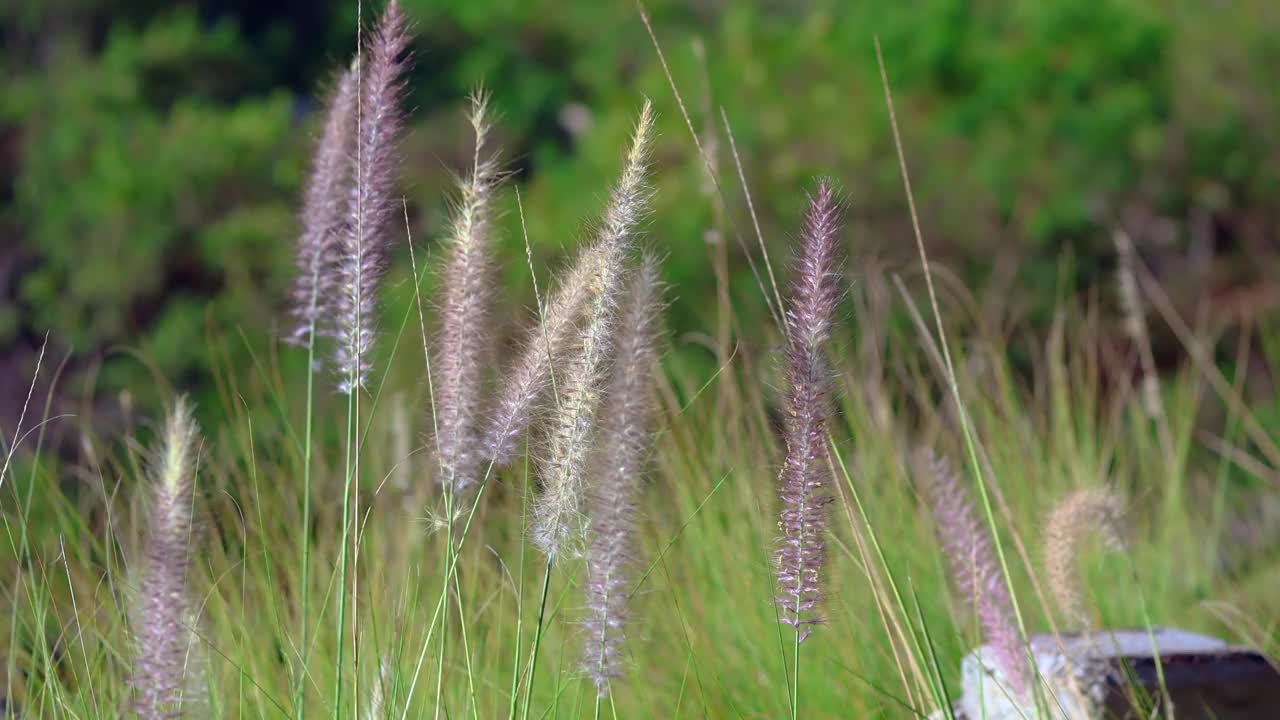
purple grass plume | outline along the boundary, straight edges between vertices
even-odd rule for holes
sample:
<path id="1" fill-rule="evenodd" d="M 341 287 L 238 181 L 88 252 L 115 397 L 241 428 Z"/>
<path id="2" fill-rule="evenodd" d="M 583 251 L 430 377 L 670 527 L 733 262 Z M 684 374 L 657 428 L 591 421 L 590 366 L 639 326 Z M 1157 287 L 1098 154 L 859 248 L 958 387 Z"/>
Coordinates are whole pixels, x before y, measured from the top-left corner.
<path id="1" fill-rule="evenodd" d="M 653 105 L 646 99 L 640 115 L 622 175 L 613 189 L 594 245 L 602 254 L 602 268 L 595 281 L 585 319 L 573 340 L 563 376 L 557 375 L 557 397 L 547 433 L 546 446 L 539 465 L 544 488 L 533 506 L 532 541 L 549 559 L 554 559 L 581 537 L 584 526 L 581 510 L 585 487 L 588 457 L 596 438 L 596 418 L 608 364 L 613 351 L 618 297 L 622 290 L 628 256 L 634 244 L 638 226 L 648 207 L 651 193 L 647 184 L 648 155 L 653 131 Z"/>
<path id="2" fill-rule="evenodd" d="M 786 361 L 786 417 L 782 432 L 786 453 L 779 483 L 781 505 L 779 526 L 781 534 L 776 552 L 778 595 L 776 599 L 780 621 L 796 628 L 800 642 L 810 635 L 814 626 L 824 621 L 816 610 L 823 599 L 821 584 L 826 558 L 826 528 L 829 503 L 830 469 L 827 450 L 827 430 L 831 414 L 831 376 L 822 346 L 828 340 L 840 291 L 838 256 L 839 207 L 833 188 L 824 180 L 811 198 L 802 232 L 787 316 L 789 333 Z"/>
<path id="3" fill-rule="evenodd" d="M 914 457 L 914 473 L 925 493 L 954 582 L 959 592 L 975 606 L 985 640 L 994 649 L 994 661 L 1017 695 L 1024 696 L 1030 687 L 1028 662 L 1009 591 L 987 525 L 981 521 L 961 478 L 944 459 L 923 448 Z"/>
<path id="4" fill-rule="evenodd" d="M 400 104 L 404 91 L 405 56 L 411 39 L 406 18 L 397 1 L 392 0 L 369 41 L 368 62 L 360 68 L 360 86 L 355 153 L 350 159 L 353 182 L 348 200 L 346 228 L 341 237 L 337 272 L 336 315 L 338 341 L 335 357 L 341 392 L 350 393 L 366 386 L 371 366 L 368 356 L 374 342 L 378 283 L 385 271 L 392 223 L 398 203 L 393 193 L 398 171 L 398 139 L 405 119 Z"/>
<path id="5" fill-rule="evenodd" d="M 494 283 L 490 231 L 493 195 L 500 178 L 496 160 L 487 156 L 486 139 L 490 128 L 485 94 L 473 93 L 470 120 L 475 136 L 474 162 L 469 176 L 460 182 L 460 193 L 452 215 L 442 278 L 443 290 L 434 367 L 434 416 L 439 482 L 453 493 L 463 493 L 476 484 L 479 464 L 478 407 L 481 401 L 482 375 L 490 349 L 489 317 Z"/>
<path id="6" fill-rule="evenodd" d="M 304 195 L 301 219 L 302 229 L 297 248 L 297 272 L 292 291 L 294 327 L 288 341 L 306 345 L 334 302 L 338 279 L 335 273 L 340 239 L 346 231 L 348 202 L 351 183 L 351 158 L 354 152 L 359 81 L 357 59 L 340 77 L 327 103 L 324 126 L 316 148 L 311 171 Z"/>
<path id="7" fill-rule="evenodd" d="M 627 610 L 637 496 L 653 440 L 652 426 L 657 407 L 654 394 L 654 372 L 656 368 L 661 298 L 657 261 L 646 256 L 632 277 L 622 302 L 614 363 L 600 419 L 600 444 L 593 462 L 595 483 L 590 500 L 587 560 L 585 638 L 581 669 L 594 682 L 600 695 L 607 695 L 610 680 L 621 676 L 622 647 Z"/>
<path id="8" fill-rule="evenodd" d="M 497 466 L 505 466 L 513 460 L 552 379 L 553 367 L 564 360 L 567 347 L 582 316 L 604 265 L 605 253 L 598 247 L 589 247 L 580 253 L 572 268 L 560 279 L 559 285 L 540 315 L 538 323 L 529 330 L 520 355 L 505 378 L 482 441 L 483 459 Z"/>
<path id="9" fill-rule="evenodd" d="M 145 566 L 134 608 L 135 652 L 132 683 L 135 713 L 144 720 L 178 717 L 195 701 L 187 691 L 193 676 L 193 635 L 190 629 L 190 608 L 187 591 L 187 578 L 192 544 L 195 467 L 199 433 L 189 402 L 181 396 L 174 404 L 149 469 L 151 493 L 144 548 Z"/>

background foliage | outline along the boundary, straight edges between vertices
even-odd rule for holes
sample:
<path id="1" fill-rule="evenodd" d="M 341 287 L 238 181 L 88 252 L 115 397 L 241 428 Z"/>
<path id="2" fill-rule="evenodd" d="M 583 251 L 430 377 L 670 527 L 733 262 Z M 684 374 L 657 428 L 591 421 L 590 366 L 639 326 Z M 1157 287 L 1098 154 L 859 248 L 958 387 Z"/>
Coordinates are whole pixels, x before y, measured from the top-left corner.
<path id="1" fill-rule="evenodd" d="M 768 241 L 779 248 L 814 173 L 838 177 L 849 197 L 854 263 L 904 258 L 908 226 L 876 68 L 873 38 L 879 35 L 897 100 L 927 232 L 939 253 L 973 287 L 998 290 L 1005 319 L 1042 325 L 1057 296 L 1106 283 L 1112 259 L 1108 228 L 1123 225 L 1179 298 L 1261 284 L 1274 266 L 1280 111 L 1272 70 L 1280 61 L 1280 12 L 1263 0 L 1222 3 L 1109 0 L 1086 4 L 1065 0 L 1013 4 L 936 0 L 907 3 L 728 3 L 652 2 L 650 10 L 698 129 L 727 178 L 734 176 L 718 108 L 729 117 Z M 275 332 L 296 228 L 294 209 L 315 123 L 315 99 L 354 44 L 355 4 L 61 0 L 0 8 L 0 71 L 7 80 L 0 102 L 0 336 L 5 387 L 21 387 L 45 331 L 73 355 L 72 370 L 102 390 L 142 393 L 151 372 L 189 387 L 208 387 L 215 358 L 239 368 L 248 338 Z M 699 161 L 634 6 L 628 2 L 405 0 L 420 30 L 404 186 L 415 238 L 432 246 L 449 178 L 469 150 L 460 99 L 478 83 L 490 87 L 501 115 L 499 132 L 522 192 L 530 237 L 539 260 L 550 262 L 581 236 L 581 222 L 598 206 L 627 123 L 643 92 L 662 109 L 657 204 L 649 230 L 677 290 L 675 329 L 707 328 L 715 283 L 706 258 L 726 241 L 735 308 L 762 314 L 763 306 L 737 239 L 752 241 L 736 183 L 725 188 L 733 221 L 719 229 Z M 504 215 L 507 285 L 522 303 L 529 292 L 516 212 Z"/>

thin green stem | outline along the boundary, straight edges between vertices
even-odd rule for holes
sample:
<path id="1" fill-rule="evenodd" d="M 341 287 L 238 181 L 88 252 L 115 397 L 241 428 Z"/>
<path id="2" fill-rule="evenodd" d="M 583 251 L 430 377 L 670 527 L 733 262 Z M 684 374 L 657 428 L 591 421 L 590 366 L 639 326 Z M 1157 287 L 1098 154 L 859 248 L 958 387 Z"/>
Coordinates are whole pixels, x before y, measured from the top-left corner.
<path id="1" fill-rule="evenodd" d="M 353 462 L 358 462 L 358 454 L 353 446 L 357 436 L 355 398 L 359 389 L 357 381 L 361 359 L 359 335 L 363 273 L 358 271 L 355 275 L 355 280 L 350 299 L 355 310 L 354 327 L 350 329 L 349 347 L 347 435 L 342 517 L 339 607 L 333 712 L 334 720 L 341 720 L 342 673 L 347 590 L 348 538 L 350 518 L 350 502 L 353 478 Z M 363 192 L 356 192 L 355 235 L 357 259 L 363 259 L 364 217 Z M 357 0 L 356 32 L 357 58 L 363 57 L 363 35 L 361 31 L 363 16 L 363 1 Z M 363 139 L 363 93 L 358 92 L 356 112 L 357 138 Z M 356 143 L 356 167 L 362 167 L 362 141 Z M 363 86 L 363 61 L 357 61 L 357 84 Z"/>
<path id="2" fill-rule="evenodd" d="M 461 639 L 467 677 L 471 714 L 474 720 L 478 720 L 478 703 L 475 690 L 474 676 L 464 613 L 462 603 L 462 592 L 456 570 L 452 575 L 455 594 L 455 600 L 457 605 Z"/>
<path id="3" fill-rule="evenodd" d="M 516 627 L 515 648 L 513 656 L 512 675 L 508 720 L 514 720 L 518 704 L 521 647 L 523 627 L 523 600 L 525 557 L 524 539 L 527 535 L 527 503 L 522 503 L 521 522 L 521 543 L 518 576 L 516 591 Z M 525 454 L 524 490 L 523 497 L 527 498 L 529 494 L 529 469 L 528 455 Z"/>
<path id="4" fill-rule="evenodd" d="M 351 571 L 352 633 L 353 685 L 352 704 L 353 717 L 359 713 L 358 705 L 360 698 L 360 655 L 359 632 L 360 623 L 358 586 L 359 580 L 358 570 L 360 554 L 360 457 L 363 441 L 359 426 L 360 408 L 360 399 L 358 388 L 353 387 L 352 394 L 353 402 L 352 441 L 354 445 L 354 453 L 351 470 L 351 485 L 353 489 L 354 511 L 351 520 L 353 531 L 352 543 L 354 552 Z"/>
<path id="5" fill-rule="evenodd" d="M 422 663 L 425 659 L 426 649 L 430 643 L 437 623 L 440 619 L 445 601 L 446 595 L 442 593 L 439 598 L 428 629 L 419 657 L 415 666 L 414 677 L 411 683 L 405 705 L 405 713 L 402 718 L 407 718 L 409 705 L 415 690 Z M 481 482 L 480 486 L 459 538 L 457 550 L 453 555 L 453 559 L 446 573 L 446 578 L 454 571 L 461 551 L 465 544 L 474 515 L 487 486 L 488 480 L 488 472 Z"/>
<path id="6" fill-rule="evenodd" d="M 528 718 L 538 658 L 538 653 L 542 638 L 546 606 L 546 601 L 548 596 L 551 571 L 553 562 L 551 558 L 548 558 L 545 569 L 540 602 L 538 618 L 531 654 L 529 676 L 526 686 L 525 700 L 523 705 L 522 716 L 524 720 Z"/>
<path id="7" fill-rule="evenodd" d="M 342 508 L 342 522 L 340 564 L 339 610 L 338 615 L 333 714 L 334 720 L 340 720 L 341 715 L 342 677 L 345 641 L 344 636 L 346 613 L 349 535 L 350 527 L 350 501 L 354 476 L 352 468 L 354 462 L 358 460 L 354 451 L 355 425 L 355 395 L 357 391 L 353 379 L 348 398 L 347 443 L 347 455 Z"/>
<path id="8" fill-rule="evenodd" d="M 443 563 L 443 583 L 441 593 L 441 598 L 443 605 L 437 662 L 437 680 L 435 692 L 435 717 L 440 718 L 441 704 L 442 684 L 444 672 L 444 658 L 446 649 L 447 631 L 449 609 L 447 598 L 449 591 L 449 584 L 452 568 L 456 566 L 456 556 L 453 550 L 453 502 L 454 496 L 451 489 L 452 483 L 447 483 L 445 487 L 446 523 L 446 539 L 447 543 Z"/>
<path id="9" fill-rule="evenodd" d="M 1026 643 L 1028 633 L 1014 587 L 989 496 L 984 472 L 978 456 L 975 438 L 961 394 L 943 323 L 916 210 L 912 190 L 879 40 L 875 38 L 875 45 L 883 89 L 886 99 L 891 127 L 918 252 L 921 259 L 924 277 L 946 370 L 950 394 L 955 403 L 969 462 L 976 481 L 983 510 L 992 537 L 1004 582 L 1009 593 L 1012 607 L 1022 642 Z M 1038 712 L 1046 710 L 1039 680 L 1039 670 L 1028 645 L 1024 650 L 1024 658 L 1031 671 L 1033 693 Z"/>
<path id="10" fill-rule="evenodd" d="M 838 467 L 857 509 L 860 518 L 867 530 L 867 537 L 881 567 L 885 571 L 885 576 L 897 607 L 905 615 L 908 608 L 892 567 L 889 562 L 865 506 L 848 470 L 847 466 L 833 438 L 828 434 L 827 438 L 829 459 L 834 459 Z M 925 677 L 930 685 L 930 690 L 936 700 L 941 703 L 946 696 L 941 678 L 931 673 Z M 925 652 L 920 639 L 914 629 L 907 634 L 912 643 L 916 657 L 926 657 Z"/>
<path id="11" fill-rule="evenodd" d="M 315 319 L 316 291 L 315 287 L 317 278 L 313 277 L 310 319 L 308 330 L 306 402 L 303 447 L 303 514 L 300 538 L 301 550 L 301 628 L 300 637 L 301 664 L 296 681 L 294 708 L 296 720 L 305 720 L 305 678 L 307 674 L 309 650 L 308 637 L 310 537 L 313 414 L 315 346 L 316 323 Z M 317 267 L 312 275 L 319 275 Z"/>
<path id="12" fill-rule="evenodd" d="M 791 710 L 792 720 L 797 720 L 799 715 L 798 710 L 799 665 L 801 638 L 801 630 L 797 627 L 796 631 L 793 657 L 792 672 L 793 677 L 792 684 L 792 695 Z"/>

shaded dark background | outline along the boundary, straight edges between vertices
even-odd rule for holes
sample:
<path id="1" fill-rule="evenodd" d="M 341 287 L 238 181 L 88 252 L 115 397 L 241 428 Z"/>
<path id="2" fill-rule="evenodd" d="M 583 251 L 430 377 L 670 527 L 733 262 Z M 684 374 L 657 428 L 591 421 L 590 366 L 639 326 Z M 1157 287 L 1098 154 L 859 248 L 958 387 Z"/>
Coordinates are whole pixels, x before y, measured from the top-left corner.
<path id="1" fill-rule="evenodd" d="M 651 2 L 648 7 L 698 131 L 717 157 L 729 205 L 724 223 L 636 8 L 630 1 L 403 0 L 418 29 L 403 182 L 416 242 L 433 249 L 452 173 L 466 166 L 471 141 L 462 114 L 466 93 L 481 83 L 493 93 L 504 154 L 520 188 L 539 269 L 554 265 L 598 210 L 641 96 L 653 96 L 661 113 L 652 243 L 668 255 L 665 272 L 677 295 L 670 320 L 677 333 L 713 327 L 716 241 L 726 243 L 733 303 L 745 328 L 767 316 L 734 231 L 754 244 L 719 115 L 721 105 L 730 119 L 768 243 L 779 259 L 815 173 L 837 177 L 849 200 L 851 268 L 901 269 L 913 261 L 910 229 L 876 65 L 873 37 L 882 42 L 927 237 L 939 259 L 960 275 L 998 326 L 1042 330 L 1061 302 L 1089 296 L 1113 310 L 1111 229 L 1126 228 L 1158 278 L 1189 315 L 1206 307 L 1220 325 L 1269 314 L 1276 301 L 1277 192 L 1280 188 L 1280 8 L 1268 1 L 1132 0 L 1000 2 Z M 59 391 L 67 403 L 93 398 L 102 424 L 157 401 L 168 385 L 212 395 L 216 378 L 241 372 L 280 330 L 296 227 L 295 208 L 316 124 L 317 99 L 355 48 L 356 3 L 54 0 L 0 5 L 0 427 L 11 433 L 46 331 L 51 364 L 67 359 Z M 511 193 L 500 228 L 512 318 L 532 297 Z M 387 306 L 405 302 L 406 253 L 399 249 Z M 382 3 L 365 3 L 366 20 Z"/>

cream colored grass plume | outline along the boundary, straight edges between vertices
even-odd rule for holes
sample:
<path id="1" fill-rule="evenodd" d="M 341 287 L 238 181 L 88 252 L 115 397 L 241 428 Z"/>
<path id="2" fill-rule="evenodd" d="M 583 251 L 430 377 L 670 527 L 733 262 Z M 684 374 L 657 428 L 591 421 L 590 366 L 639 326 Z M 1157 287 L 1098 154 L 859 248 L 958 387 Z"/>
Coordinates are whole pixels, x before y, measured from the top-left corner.
<path id="1" fill-rule="evenodd" d="M 562 376 L 557 375 L 558 390 L 554 412 L 550 419 L 545 448 L 539 464 L 544 489 L 534 505 L 532 540 L 550 558 L 554 558 L 581 537 L 584 524 L 580 509 L 584 497 L 588 459 L 596 431 L 596 417 L 615 340 L 617 302 L 623 288 L 625 271 L 640 221 L 648 209 L 650 190 L 647 184 L 648 157 L 653 131 L 653 112 L 651 102 L 645 100 L 621 176 L 613 190 L 592 248 L 601 254 L 601 269 L 593 284 L 585 319 L 571 345 Z"/>

